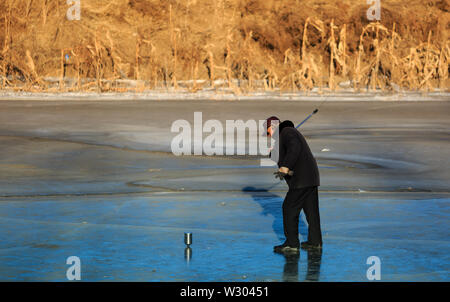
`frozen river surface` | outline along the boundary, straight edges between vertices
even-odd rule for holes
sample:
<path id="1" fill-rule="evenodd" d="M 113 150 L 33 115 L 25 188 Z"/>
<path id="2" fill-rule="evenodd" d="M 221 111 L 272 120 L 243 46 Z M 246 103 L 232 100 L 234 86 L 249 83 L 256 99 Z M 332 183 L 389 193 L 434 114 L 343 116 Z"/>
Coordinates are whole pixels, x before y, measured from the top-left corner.
<path id="1" fill-rule="evenodd" d="M 81 261 L 81 278 L 88 281 L 367 281 L 368 257 L 375 256 L 381 260 L 381 281 L 450 281 L 450 245 L 450 174 L 449 170 L 450 138 L 450 102 L 328 102 L 301 129 L 318 161 L 321 175 L 320 206 L 324 246 L 322 254 L 301 251 L 299 255 L 285 256 L 273 253 L 272 247 L 284 241 L 281 205 L 288 186 L 272 178 L 272 167 L 260 167 L 258 157 L 173 156 L 170 151 L 170 143 L 175 134 L 170 132 L 171 123 L 178 119 L 193 120 L 194 112 L 203 112 L 203 120 L 216 119 L 225 123 L 226 119 L 259 120 L 274 114 L 298 123 L 320 103 L 291 101 L 125 101 L 49 101 L 3 100 L 0 106 L 0 281 L 66 281 L 67 257 L 76 255 Z M 187 251 L 183 238 L 185 232 L 193 233 L 193 245 Z M 302 242 L 307 232 L 307 225 L 302 213 L 300 227 Z"/>

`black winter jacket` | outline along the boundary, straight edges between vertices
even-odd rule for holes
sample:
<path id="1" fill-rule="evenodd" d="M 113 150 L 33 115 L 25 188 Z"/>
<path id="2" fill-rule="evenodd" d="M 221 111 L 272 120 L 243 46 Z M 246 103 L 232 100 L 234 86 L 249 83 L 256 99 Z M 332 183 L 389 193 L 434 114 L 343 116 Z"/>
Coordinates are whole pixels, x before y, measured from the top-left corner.
<path id="1" fill-rule="evenodd" d="M 294 172 L 294 176 L 286 176 L 285 179 L 290 189 L 295 189 L 316 186 L 320 186 L 320 179 L 318 167 L 315 159 L 303 135 L 296 129 L 291 121 L 285 121 L 279 124 L 279 128 L 278 139 L 275 137 L 279 144 L 279 152 L 278 167 L 286 167 Z"/>

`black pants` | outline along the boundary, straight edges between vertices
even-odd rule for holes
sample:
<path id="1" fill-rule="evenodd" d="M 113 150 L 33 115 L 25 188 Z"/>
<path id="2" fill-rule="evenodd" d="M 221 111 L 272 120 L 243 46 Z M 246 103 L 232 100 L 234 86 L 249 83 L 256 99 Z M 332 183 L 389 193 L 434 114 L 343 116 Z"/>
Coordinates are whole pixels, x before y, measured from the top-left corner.
<path id="1" fill-rule="evenodd" d="M 305 214 L 308 225 L 308 242 L 315 244 L 322 244 L 322 237 L 321 233 L 319 209 L 318 190 L 317 186 L 304 188 L 289 190 L 284 200 L 282 208 L 283 208 L 283 217 L 284 231 L 286 238 L 286 243 L 290 246 L 298 247 L 299 245 L 298 231 L 299 221 L 299 216 L 302 209 L 303 209 Z"/>

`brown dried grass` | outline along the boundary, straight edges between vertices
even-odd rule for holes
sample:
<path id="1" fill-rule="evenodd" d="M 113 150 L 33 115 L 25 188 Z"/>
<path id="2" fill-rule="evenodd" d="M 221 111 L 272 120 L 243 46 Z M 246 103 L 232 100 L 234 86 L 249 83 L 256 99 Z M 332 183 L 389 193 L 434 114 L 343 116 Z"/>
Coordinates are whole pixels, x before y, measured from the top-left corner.
<path id="1" fill-rule="evenodd" d="M 106 2 L 98 0 L 82 1 L 82 21 L 68 21 L 65 16 L 67 6 L 64 0 L 5 0 L 0 3 L 0 47 L 0 61 L 1 89 L 81 91 L 125 91 L 130 88 L 119 80 L 133 79 L 137 81 L 136 91 L 161 87 L 178 89 L 183 86 L 194 92 L 206 87 L 227 88 L 238 94 L 256 90 L 309 91 L 314 88 L 337 90 L 340 82 L 351 81 L 355 89 L 376 89 L 389 90 L 396 86 L 413 90 L 429 91 L 437 88 L 448 91 L 449 83 L 450 43 L 448 37 L 450 25 L 449 0 L 423 2 L 419 1 L 383 0 L 381 22 L 369 23 L 366 19 L 366 1 L 336 0 L 325 1 L 271 0 L 179 0 L 111 0 Z M 47 77 L 58 77 L 57 85 Z"/>

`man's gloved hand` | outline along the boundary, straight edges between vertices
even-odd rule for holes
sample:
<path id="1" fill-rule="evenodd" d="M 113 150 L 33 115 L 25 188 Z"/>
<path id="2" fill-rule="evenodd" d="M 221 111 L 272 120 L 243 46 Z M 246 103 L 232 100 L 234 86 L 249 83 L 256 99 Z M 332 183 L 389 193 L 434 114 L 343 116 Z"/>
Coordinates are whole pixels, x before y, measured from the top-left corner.
<path id="1" fill-rule="evenodd" d="M 288 171 L 290 170 L 286 167 L 280 167 L 279 171 L 275 172 L 274 171 L 275 178 L 280 178 L 278 179 L 282 180 L 287 176 L 292 176 L 294 174 L 293 171 Z"/>
<path id="2" fill-rule="evenodd" d="M 276 172 L 274 172 L 275 178 L 280 178 L 278 179 L 283 180 L 285 176 L 289 175 L 288 174 L 278 171 Z"/>

